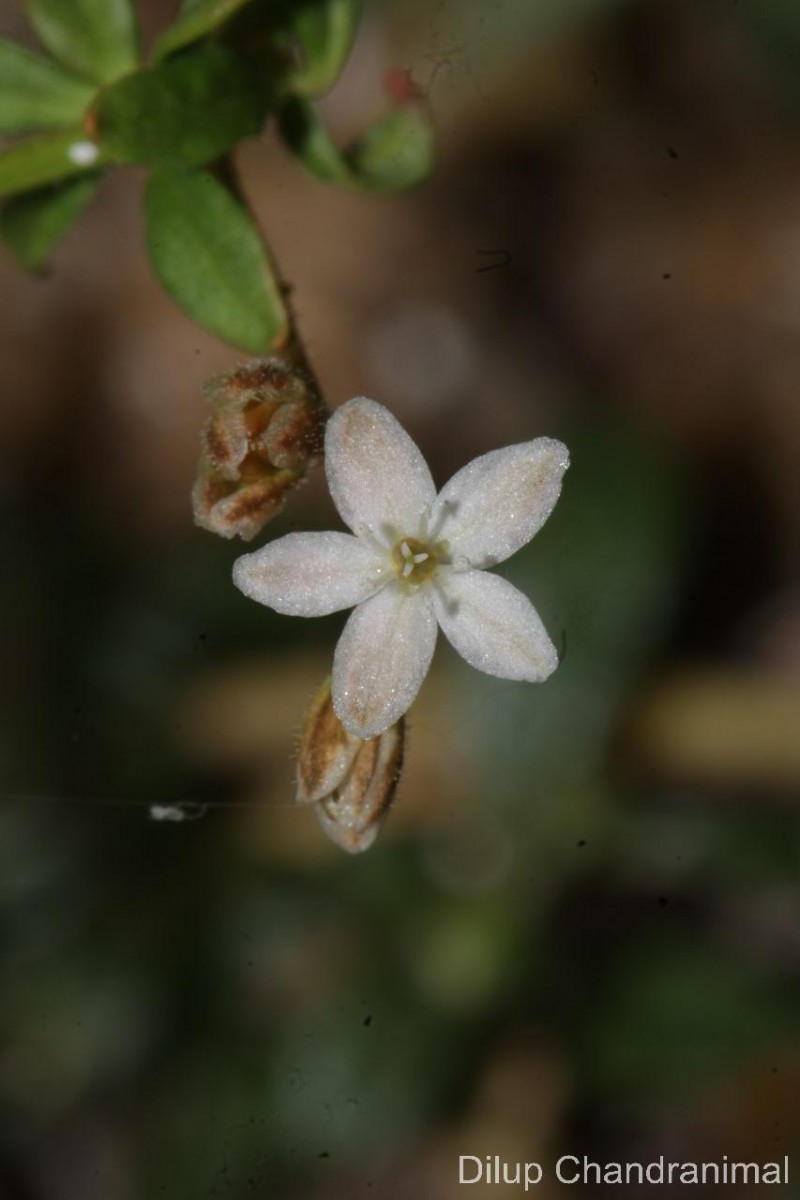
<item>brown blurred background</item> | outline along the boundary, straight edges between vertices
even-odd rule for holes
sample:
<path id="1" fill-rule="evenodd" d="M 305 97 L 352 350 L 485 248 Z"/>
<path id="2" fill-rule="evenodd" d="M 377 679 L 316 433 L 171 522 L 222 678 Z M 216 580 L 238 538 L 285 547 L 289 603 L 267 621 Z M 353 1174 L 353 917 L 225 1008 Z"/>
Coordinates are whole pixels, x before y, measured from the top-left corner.
<path id="1" fill-rule="evenodd" d="M 42 281 L 25 278 L 6 254 L 0 262 L 2 662 L 0 853 L 2 1200 L 198 1200 L 199 1196 L 456 1198 L 459 1153 L 525 1159 L 781 1159 L 797 1146 L 800 1086 L 800 8 L 786 0 L 395 0 L 370 4 L 351 64 L 324 107 L 334 131 L 346 138 L 380 110 L 386 71 L 404 69 L 427 96 L 439 134 L 440 166 L 428 185 L 392 200 L 356 195 L 307 178 L 270 133 L 241 152 L 243 181 L 294 289 L 298 318 L 331 405 L 364 393 L 391 407 L 421 444 L 440 482 L 477 453 L 542 434 L 563 437 L 573 453 L 562 500 L 544 531 L 503 571 L 532 596 L 564 658 L 550 683 L 534 688 L 478 676 L 443 645 L 411 719 L 408 765 L 393 812 L 373 850 L 354 860 L 326 842 L 311 813 L 292 807 L 292 750 L 305 707 L 328 667 L 342 617 L 304 624 L 249 604 L 229 583 L 236 546 L 192 528 L 189 498 L 204 412 L 202 381 L 243 359 L 184 319 L 155 283 L 143 253 L 138 172 L 114 172 Z M 330 527 L 336 519 L 319 474 L 265 534 Z M 210 806 L 201 818 L 172 825 L 148 820 L 149 804 Z M 169 22 L 174 5 L 154 0 L 139 5 L 148 38 Z M 0 0 L 1 33 L 25 38 L 20 5 Z"/>

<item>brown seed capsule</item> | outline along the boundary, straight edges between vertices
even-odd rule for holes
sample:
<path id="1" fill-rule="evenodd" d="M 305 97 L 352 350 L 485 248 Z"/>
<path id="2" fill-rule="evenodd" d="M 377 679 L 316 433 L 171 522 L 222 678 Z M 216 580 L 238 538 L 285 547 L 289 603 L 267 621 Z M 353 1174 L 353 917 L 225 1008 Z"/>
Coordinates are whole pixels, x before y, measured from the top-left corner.
<path id="1" fill-rule="evenodd" d="M 255 362 L 209 381 L 206 387 L 213 409 L 202 433 L 202 451 L 192 496 L 195 519 L 200 526 L 225 537 L 239 536 L 250 541 L 283 507 L 287 494 L 321 458 L 325 412 L 308 376 L 275 358 Z"/>
<path id="2" fill-rule="evenodd" d="M 316 696 L 307 718 L 300 745 L 297 774 L 297 801 L 304 804 L 313 803 L 322 828 L 329 838 L 349 853 L 357 853 L 367 849 L 374 841 L 389 810 L 402 767 L 405 728 L 403 719 L 374 739 L 362 740 L 348 733 L 335 714 L 331 699 L 330 680 L 327 680 Z"/>

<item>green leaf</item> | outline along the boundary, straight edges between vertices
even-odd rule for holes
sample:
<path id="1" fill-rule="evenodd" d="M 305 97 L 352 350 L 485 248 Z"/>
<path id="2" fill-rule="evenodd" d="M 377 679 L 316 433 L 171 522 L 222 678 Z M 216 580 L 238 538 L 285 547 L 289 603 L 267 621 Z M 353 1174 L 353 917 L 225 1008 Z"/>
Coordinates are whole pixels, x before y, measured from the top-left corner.
<path id="1" fill-rule="evenodd" d="M 434 161 L 434 144 L 432 127 L 423 109 L 410 105 L 392 111 L 369 128 L 347 154 L 349 164 L 362 186 L 374 191 L 397 191 L 411 187 L 423 181 L 432 169 Z"/>
<path id="2" fill-rule="evenodd" d="M 298 97 L 293 97 L 282 106 L 279 116 L 280 127 L 283 138 L 295 154 L 314 175 L 323 180 L 343 182 L 352 186 L 379 192 L 399 191 L 417 185 L 429 174 L 434 161 L 433 131 L 425 113 L 419 106 L 409 105 L 393 110 L 375 123 L 353 144 L 343 152 L 337 149 L 313 107 Z"/>
<path id="3" fill-rule="evenodd" d="M 101 83 L 109 82 L 135 68 L 137 63 L 138 35 L 135 13 L 130 0 L 26 0 L 29 19 L 42 42 L 55 58 L 81 74 Z"/>
<path id="4" fill-rule="evenodd" d="M 22 265 L 32 271 L 39 271 L 45 266 L 56 244 L 82 213 L 95 193 L 99 184 L 99 175 L 92 175 L 59 183 L 46 188 L 11 198 L 4 204 L 0 217 L 0 232 Z"/>
<path id="5" fill-rule="evenodd" d="M 0 198 L 32 190 L 58 180 L 87 173 L 103 163 L 103 156 L 96 144 L 87 138 L 80 129 L 45 135 L 13 144 L 0 153 Z"/>
<path id="6" fill-rule="evenodd" d="M 160 282 L 189 317 L 224 340 L 251 352 L 266 353 L 286 328 L 287 316 L 278 282 L 274 279 L 260 235 L 246 211 L 222 184 L 206 171 L 169 171 L 154 172 L 147 184 L 145 199 L 148 251 Z"/>
<path id="7" fill-rule="evenodd" d="M 92 98 L 94 90 L 90 85 L 64 71 L 55 64 L 5 39 L 0 39 L 0 133 L 16 133 L 57 126 L 71 125 L 79 121 Z"/>
<path id="8" fill-rule="evenodd" d="M 331 88 L 339 76 L 350 53 L 358 27 L 362 8 L 361 0 L 321 0 L 321 2 L 300 6 L 293 15 L 289 35 L 299 48 L 302 64 L 292 75 L 288 85 L 292 92 L 309 97 L 320 95 Z"/>
<path id="9" fill-rule="evenodd" d="M 233 50 L 221 45 L 208 44 L 121 80 L 102 94 L 97 110 L 100 143 L 111 157 L 120 162 L 170 166 L 199 166 L 223 155 L 241 139 L 258 133 L 265 115 L 264 97 L 251 69 Z"/>
<path id="10" fill-rule="evenodd" d="M 343 156 L 333 142 L 315 110 L 308 102 L 293 97 L 282 106 L 279 115 L 279 128 L 285 142 L 307 169 L 319 179 L 354 184 L 354 180 Z"/>
<path id="11" fill-rule="evenodd" d="M 156 60 L 163 58 L 214 32 L 246 5 L 251 0 L 194 0 L 194 2 L 184 4 L 181 14 L 175 23 L 166 30 L 156 43 L 153 54 Z"/>

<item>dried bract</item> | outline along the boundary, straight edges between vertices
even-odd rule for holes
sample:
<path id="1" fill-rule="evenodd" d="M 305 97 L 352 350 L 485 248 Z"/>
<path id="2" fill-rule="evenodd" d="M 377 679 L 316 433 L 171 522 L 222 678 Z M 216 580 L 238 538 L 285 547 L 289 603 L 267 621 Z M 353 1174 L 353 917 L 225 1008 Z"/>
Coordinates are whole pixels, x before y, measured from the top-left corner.
<path id="1" fill-rule="evenodd" d="M 375 739 L 363 740 L 347 732 L 335 714 L 331 698 L 330 680 L 327 680 L 315 698 L 308 715 L 301 740 L 297 772 L 297 802 L 303 804 L 313 803 L 322 828 L 330 839 L 350 853 L 359 853 L 372 845 L 389 810 L 402 767 L 405 729 L 403 718 Z"/>
<path id="2" fill-rule="evenodd" d="M 302 480 L 307 470 L 321 459 L 325 411 L 307 375 L 275 358 L 258 361 L 211 380 L 206 386 L 213 410 L 203 430 L 201 456 L 192 496 L 195 522 L 202 527 L 227 538 L 238 536 L 249 541 L 282 509 L 288 492 Z"/>

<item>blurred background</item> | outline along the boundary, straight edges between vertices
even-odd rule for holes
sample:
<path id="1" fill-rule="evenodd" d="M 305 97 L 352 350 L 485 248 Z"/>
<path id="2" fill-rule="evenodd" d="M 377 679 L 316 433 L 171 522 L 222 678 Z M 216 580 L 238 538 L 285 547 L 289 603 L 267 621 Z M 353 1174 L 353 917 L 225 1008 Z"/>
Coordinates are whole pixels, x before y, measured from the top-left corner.
<path id="1" fill-rule="evenodd" d="M 205 409 L 201 383 L 243 359 L 184 319 L 151 277 L 142 246 L 139 172 L 115 171 L 42 282 L 0 261 L 0 505 L 3 718 L 0 727 L 0 1087 L 2 1200 L 431 1197 L 456 1200 L 458 1154 L 553 1162 L 562 1153 L 612 1160 L 780 1160 L 798 1145 L 800 1095 L 800 7 L 785 0 L 394 0 L 369 5 L 352 62 L 324 107 L 336 134 L 347 138 L 380 110 L 387 87 L 409 78 L 428 97 L 440 138 L 440 165 L 430 184 L 388 200 L 327 187 L 301 173 L 271 135 L 243 148 L 242 177 L 294 290 L 299 321 L 331 406 L 363 392 L 391 407 L 422 446 L 440 483 L 478 453 L 543 434 L 564 438 L 573 454 L 561 502 L 542 533 L 502 570 L 534 599 L 564 659 L 553 680 L 537 688 L 488 678 L 468 669 L 444 642 L 410 720 L 407 767 L 391 816 L 373 849 L 352 859 L 326 841 L 311 812 L 293 807 L 293 750 L 305 709 L 329 665 L 342 616 L 308 623 L 271 614 L 233 589 L 229 568 L 242 547 L 193 528 L 189 500 Z M 319 472 L 264 535 L 339 526 Z M 148 38 L 171 20 L 174 4 L 149 0 L 139 6 Z M 2 34 L 26 39 L 20 4 L 0 0 Z M 184 804 L 192 820 L 152 822 L 148 806 Z"/>

